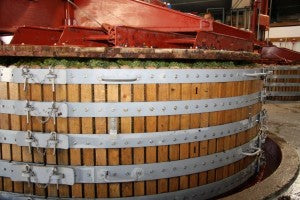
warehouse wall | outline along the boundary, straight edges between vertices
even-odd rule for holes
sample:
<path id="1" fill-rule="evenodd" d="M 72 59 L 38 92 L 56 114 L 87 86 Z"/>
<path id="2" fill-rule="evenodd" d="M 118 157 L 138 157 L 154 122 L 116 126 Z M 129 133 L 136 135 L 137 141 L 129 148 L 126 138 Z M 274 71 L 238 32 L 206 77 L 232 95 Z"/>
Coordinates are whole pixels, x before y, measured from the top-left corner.
<path id="1" fill-rule="evenodd" d="M 271 27 L 270 30 L 270 39 L 273 43 L 275 45 L 281 47 L 283 47 L 300 52 L 300 26 L 288 26 L 284 27 Z"/>

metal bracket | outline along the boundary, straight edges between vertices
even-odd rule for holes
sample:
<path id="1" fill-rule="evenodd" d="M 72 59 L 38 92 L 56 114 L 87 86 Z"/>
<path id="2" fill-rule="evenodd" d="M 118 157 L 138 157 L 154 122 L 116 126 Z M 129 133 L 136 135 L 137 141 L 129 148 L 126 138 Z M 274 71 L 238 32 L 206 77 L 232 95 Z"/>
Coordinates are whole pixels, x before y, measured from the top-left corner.
<path id="1" fill-rule="evenodd" d="M 63 178 L 59 179 L 61 185 L 62 184 L 72 185 L 75 183 L 100 183 L 121 182 L 144 181 L 183 176 L 202 172 L 218 168 L 235 162 L 251 154 L 246 154 L 247 149 L 256 147 L 258 136 L 249 142 L 241 146 L 225 151 L 205 156 L 175 161 L 146 164 L 111 166 L 71 166 L 67 167 L 61 166 L 41 166 L 36 164 L 22 163 L 11 163 L 7 161 L 0 161 L 0 176 L 10 178 L 14 181 L 29 181 L 34 183 L 47 184 L 57 184 L 57 178 L 53 178 L 53 168 L 55 167 L 58 174 L 63 174 Z M 30 172 L 28 169 L 28 164 L 30 167 Z"/>
<path id="2" fill-rule="evenodd" d="M 45 185 L 52 184 L 58 184 L 73 185 L 75 182 L 75 174 L 73 169 L 68 167 L 45 166 L 41 166 L 34 164 L 11 163 L 10 172 L 11 170 L 10 177 L 13 181 L 18 181 L 32 183 L 47 184 Z"/>
<path id="3" fill-rule="evenodd" d="M 42 148 L 53 148 L 54 150 L 54 154 L 56 149 L 69 149 L 69 137 L 65 134 L 57 134 L 54 132 L 49 133 L 51 134 L 41 133 L 42 134 L 34 133 L 28 130 L 29 135 L 25 135 L 23 131 L 18 131 L 15 136 L 15 140 L 17 145 L 20 146 L 29 146 L 29 148 L 33 147 Z"/>
<path id="4" fill-rule="evenodd" d="M 27 125 L 29 122 L 30 112 L 34 110 L 34 108 L 31 104 L 30 106 L 30 103 L 27 99 L 25 106 L 24 111 L 25 109 L 26 115 L 26 119 Z"/>
<path id="5" fill-rule="evenodd" d="M 56 69 L 52 70 L 42 69 L 30 69 L 30 75 L 27 79 L 27 83 L 52 84 L 52 87 L 55 79 L 55 84 L 133 84 L 142 84 L 187 83 L 217 82 L 227 82 L 253 80 L 260 78 L 255 76 L 249 77 L 242 74 L 253 74 L 261 69 L 157 69 L 153 70 L 145 69 Z M 17 67 L 13 70 L 5 67 L 1 67 L 3 75 L 2 82 L 23 83 L 24 79 L 21 69 Z M 10 77 L 13 76 L 13 79 Z"/>
<path id="6" fill-rule="evenodd" d="M 188 189 L 181 190 L 173 192 L 164 193 L 152 195 L 148 195 L 135 197 L 127 197 L 123 199 L 130 200 L 156 200 L 167 199 L 186 200 L 201 199 L 205 200 L 206 199 L 210 199 L 233 189 L 237 187 L 242 184 L 250 178 L 255 172 L 257 162 L 257 158 L 253 162 L 244 169 L 231 176 L 230 176 L 219 181 L 204 185 Z M 4 200 L 28 200 L 28 198 L 31 200 L 46 200 L 46 198 L 32 195 L 28 196 L 23 194 L 15 193 L 4 192 L 0 192 L 0 198 Z M 57 200 L 57 198 L 48 197 L 47 200 Z M 59 198 L 62 200 L 66 200 L 69 198 Z M 105 200 L 102 198 L 98 198 L 97 200 Z M 81 198 L 80 200 L 85 200 Z"/>
<path id="7" fill-rule="evenodd" d="M 29 112 L 25 109 L 27 102 L 18 100 L 0 100 L 0 113 L 8 114 L 23 115 L 30 113 L 31 116 L 53 117 L 55 120 L 55 117 L 106 117 L 110 118 L 121 117 L 131 117 L 154 116 L 162 116 L 171 115 L 190 114 L 212 112 L 239 108 L 249 106 L 258 103 L 261 96 L 261 92 L 257 92 L 252 94 L 234 97 L 198 100 L 174 101 L 141 102 L 122 102 L 88 103 L 66 102 L 62 103 L 58 102 L 55 103 L 51 102 L 40 102 L 34 101 L 30 102 Z M 31 111 L 32 107 L 35 110 Z"/>
<path id="8" fill-rule="evenodd" d="M 58 134 L 54 132 L 50 133 L 34 132 L 30 132 L 30 137 L 28 137 L 28 132 L 23 131 L 3 130 L 0 129 L 0 143 L 9 144 L 16 144 L 19 146 L 27 146 L 41 148 L 65 149 L 86 148 L 122 148 L 143 147 L 154 146 L 171 145 L 195 142 L 203 141 L 232 135 L 244 131 L 248 130 L 256 126 L 263 118 L 263 114 L 258 114 L 247 119 L 227 124 L 202 128 L 173 131 L 142 133 L 138 133 L 118 134 L 114 135 L 106 134 L 97 135 L 93 134 Z M 31 139 L 26 139 L 26 137 Z"/>

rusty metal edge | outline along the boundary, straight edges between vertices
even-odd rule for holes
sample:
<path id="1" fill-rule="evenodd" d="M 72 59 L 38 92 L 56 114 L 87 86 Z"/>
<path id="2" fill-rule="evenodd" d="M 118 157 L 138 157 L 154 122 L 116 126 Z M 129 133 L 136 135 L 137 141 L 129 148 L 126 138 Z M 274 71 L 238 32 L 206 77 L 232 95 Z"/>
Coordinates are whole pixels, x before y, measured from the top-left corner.
<path id="1" fill-rule="evenodd" d="M 239 52 L 235 51 L 215 50 L 191 49 L 167 49 L 145 48 L 137 48 L 105 47 L 86 47 L 64 46 L 51 46 L 29 45 L 0 45 L 0 57 L 6 56 L 19 57 L 45 57 L 84 58 L 124 58 L 147 59 L 170 59 L 213 60 L 229 60 L 236 61 L 240 60 L 249 61 L 257 61 L 260 59 L 260 55 L 256 53 L 250 52 Z"/>
<path id="2" fill-rule="evenodd" d="M 265 200 L 270 199 L 274 199 L 285 191 L 293 184 L 297 177 L 299 173 L 300 168 L 300 162 L 298 154 L 294 148 L 289 145 L 286 141 L 277 135 L 269 132 L 268 137 L 274 142 L 278 145 L 281 151 L 282 155 L 282 159 L 280 164 L 276 171 L 270 176 L 261 182 L 255 185 L 240 192 L 221 199 L 224 200 L 234 200 L 239 199 L 256 200 L 261 199 Z"/>

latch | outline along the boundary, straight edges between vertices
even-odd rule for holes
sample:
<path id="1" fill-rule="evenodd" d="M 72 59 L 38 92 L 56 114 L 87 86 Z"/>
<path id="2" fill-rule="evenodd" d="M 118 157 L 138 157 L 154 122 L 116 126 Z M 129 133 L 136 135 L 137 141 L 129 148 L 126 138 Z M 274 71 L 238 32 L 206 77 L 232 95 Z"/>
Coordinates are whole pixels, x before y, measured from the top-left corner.
<path id="1" fill-rule="evenodd" d="M 27 99 L 26 101 L 25 108 L 24 109 L 26 113 L 26 120 L 28 125 L 29 121 L 30 112 L 34 110 L 34 108 L 31 104 L 30 106 L 30 103 Z"/>
<path id="2" fill-rule="evenodd" d="M 32 133 L 32 131 L 28 130 L 27 133 L 27 137 L 25 138 L 25 142 L 28 143 L 29 152 L 31 155 L 32 151 L 32 145 L 33 143 L 37 143 L 37 141 L 34 137 Z"/>
<path id="3" fill-rule="evenodd" d="M 49 71 L 47 75 L 46 76 L 47 79 L 51 82 L 52 86 L 52 92 L 55 92 L 55 81 L 57 77 L 58 76 L 54 73 L 54 69 L 51 67 L 49 67 Z"/>
<path id="4" fill-rule="evenodd" d="M 47 123 L 52 117 L 53 121 L 53 124 L 56 125 L 56 117 L 58 113 L 58 109 L 59 111 L 58 107 L 55 106 L 55 102 L 52 102 L 52 104 L 50 108 L 47 108 L 51 111 L 48 111 L 48 116 L 45 120 L 41 120 L 40 118 L 40 122 L 43 124 Z"/>
<path id="5" fill-rule="evenodd" d="M 48 146 L 53 147 L 53 155 L 57 154 L 56 153 L 56 149 L 59 142 L 59 140 L 57 138 L 57 133 L 55 132 L 51 132 L 50 135 L 50 137 L 47 141 L 47 146 L 50 145 Z"/>
<path id="6" fill-rule="evenodd" d="M 244 74 L 245 76 L 250 77 L 258 77 L 263 78 L 263 79 L 272 74 L 273 74 L 273 71 L 271 71 L 268 69 L 263 69 L 262 72 L 258 72 L 250 74 Z"/>
<path id="7" fill-rule="evenodd" d="M 23 67 L 22 70 L 22 76 L 24 79 L 24 83 L 23 90 L 26 91 L 27 89 L 28 80 L 33 78 L 33 77 L 32 73 L 31 75 L 28 68 L 27 67 Z"/>
<path id="8" fill-rule="evenodd" d="M 21 174 L 23 178 L 27 179 L 28 187 L 30 187 L 31 179 L 31 178 L 35 176 L 34 172 L 32 171 L 30 165 L 25 165 L 25 169 L 23 170 Z"/>

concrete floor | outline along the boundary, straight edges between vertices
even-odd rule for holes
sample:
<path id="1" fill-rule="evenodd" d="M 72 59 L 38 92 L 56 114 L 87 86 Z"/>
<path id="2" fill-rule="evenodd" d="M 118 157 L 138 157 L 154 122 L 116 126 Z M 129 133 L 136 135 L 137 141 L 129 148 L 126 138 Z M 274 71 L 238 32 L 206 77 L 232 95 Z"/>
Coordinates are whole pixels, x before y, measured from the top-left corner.
<path id="1" fill-rule="evenodd" d="M 300 155 L 300 102 L 298 103 L 279 103 L 273 104 L 269 103 L 264 105 L 264 108 L 267 109 L 269 118 L 268 119 L 268 127 L 270 131 L 277 134 L 284 139 L 297 150 L 299 157 Z M 285 193 L 281 195 L 278 199 L 287 199 L 300 200 L 300 174 L 295 182 Z"/>

